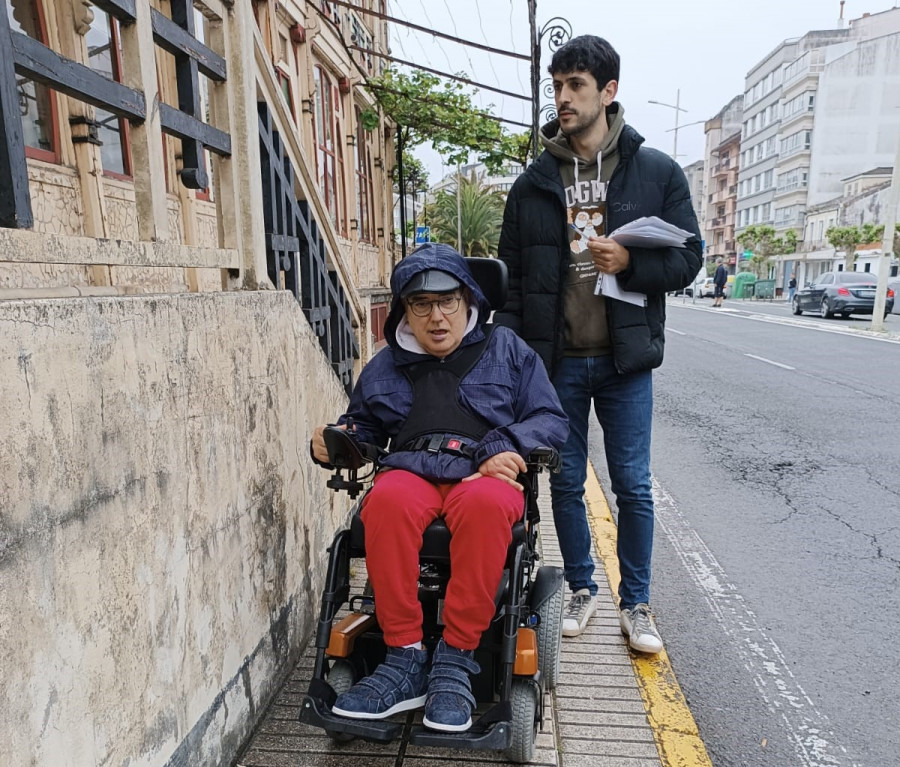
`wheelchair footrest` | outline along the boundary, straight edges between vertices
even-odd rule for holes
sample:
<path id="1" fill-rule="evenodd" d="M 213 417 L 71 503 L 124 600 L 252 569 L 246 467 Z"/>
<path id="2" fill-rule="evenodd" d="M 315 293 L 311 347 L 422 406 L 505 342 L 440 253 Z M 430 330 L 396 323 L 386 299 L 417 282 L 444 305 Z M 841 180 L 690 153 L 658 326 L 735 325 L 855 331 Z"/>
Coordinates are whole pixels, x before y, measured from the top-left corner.
<path id="1" fill-rule="evenodd" d="M 455 733 L 432 730 L 418 725 L 413 727 L 410 733 L 410 744 L 435 748 L 469 749 L 478 750 L 504 750 L 510 747 L 512 734 L 511 722 L 507 721 L 497 721 L 493 722 L 485 728 L 479 728 L 477 720 L 468 731 Z"/>
<path id="2" fill-rule="evenodd" d="M 306 694 L 301 703 L 300 721 L 332 732 L 343 733 L 373 741 L 388 743 L 400 737 L 405 723 L 385 720 L 370 720 L 352 719 L 335 715 L 331 711 L 322 700 Z"/>

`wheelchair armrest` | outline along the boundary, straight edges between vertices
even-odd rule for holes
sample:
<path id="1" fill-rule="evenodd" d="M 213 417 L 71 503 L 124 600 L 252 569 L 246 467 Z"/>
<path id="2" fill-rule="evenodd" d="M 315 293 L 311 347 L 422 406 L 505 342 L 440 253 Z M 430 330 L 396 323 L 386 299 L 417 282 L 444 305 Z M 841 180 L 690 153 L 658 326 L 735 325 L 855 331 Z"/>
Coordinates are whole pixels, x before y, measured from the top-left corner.
<path id="1" fill-rule="evenodd" d="M 364 465 L 376 461 L 382 452 L 376 445 L 357 441 L 350 431 L 333 426 L 327 426 L 323 432 L 323 437 L 329 457 L 330 466 L 337 469 L 355 470 L 360 468 Z"/>
<path id="2" fill-rule="evenodd" d="M 559 473 L 561 461 L 559 454 L 555 449 L 545 446 L 539 446 L 531 451 L 525 459 L 527 466 L 531 469 L 539 472 L 545 468 L 549 469 L 552 473 Z"/>

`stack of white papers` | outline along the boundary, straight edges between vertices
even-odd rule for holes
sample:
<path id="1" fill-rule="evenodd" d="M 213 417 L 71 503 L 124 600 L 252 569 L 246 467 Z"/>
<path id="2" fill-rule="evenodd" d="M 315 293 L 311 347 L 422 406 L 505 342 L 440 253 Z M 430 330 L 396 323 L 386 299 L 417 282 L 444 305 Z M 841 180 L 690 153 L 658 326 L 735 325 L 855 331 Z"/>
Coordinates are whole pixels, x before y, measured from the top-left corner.
<path id="1" fill-rule="evenodd" d="M 669 223 L 656 216 L 639 218 L 624 225 L 607 236 L 625 247 L 632 246 L 652 248 L 667 247 L 682 247 L 693 234 Z M 606 275 L 600 274 L 594 291 L 595 295 L 601 295 L 641 306 L 646 305 L 646 294 L 621 290 L 616 275 Z"/>
<path id="2" fill-rule="evenodd" d="M 655 216 L 639 218 L 620 227 L 607 236 L 624 246 L 659 247 L 682 247 L 693 233 L 682 229 Z"/>

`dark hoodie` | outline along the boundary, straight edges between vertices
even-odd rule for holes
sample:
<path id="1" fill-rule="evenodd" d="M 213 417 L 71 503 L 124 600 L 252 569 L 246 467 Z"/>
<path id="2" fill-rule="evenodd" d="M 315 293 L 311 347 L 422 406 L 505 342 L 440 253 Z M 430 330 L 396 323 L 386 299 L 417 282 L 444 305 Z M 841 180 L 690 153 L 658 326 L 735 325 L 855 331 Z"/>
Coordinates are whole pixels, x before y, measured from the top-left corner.
<path id="1" fill-rule="evenodd" d="M 458 392 L 460 404 L 487 422 L 492 427 L 476 446 L 474 459 L 419 450 L 394 452 L 381 461 L 382 466 L 405 469 L 433 481 L 457 481 L 475 472 L 480 464 L 492 456 L 505 451 L 513 451 L 525 456 L 537 446 L 562 447 L 568 432 L 567 421 L 542 363 L 533 350 L 507 328 L 496 327 L 482 356 L 461 382 Z M 473 327 L 449 359 L 462 348 L 484 339 L 483 325 L 492 309 L 463 259 L 450 245 L 430 244 L 418 249 L 396 266 L 391 278 L 392 304 L 385 326 L 387 345 L 365 366 L 353 391 L 347 411 L 338 421 L 343 424 L 352 417 L 358 439 L 384 447 L 400 430 L 412 406 L 412 388 L 402 368 L 428 356 L 403 348 L 397 338 L 397 331 L 405 315 L 405 305 L 399 297 L 402 288 L 415 274 L 428 269 L 440 269 L 459 279 L 471 292 L 478 315 Z"/>
<path id="2" fill-rule="evenodd" d="M 555 120 L 545 125 L 540 132 L 541 143 L 559 162 L 560 176 L 565 192 L 570 250 L 568 274 L 565 287 L 565 355 L 583 357 L 611 354 L 605 298 L 595 293 L 598 271 L 592 261 L 585 241 L 592 236 L 607 235 L 606 187 L 619 161 L 618 142 L 625 124 L 624 111 L 617 101 L 605 110 L 609 128 L 596 157 L 580 158 L 571 147 L 568 138 L 559 128 L 559 122 Z"/>

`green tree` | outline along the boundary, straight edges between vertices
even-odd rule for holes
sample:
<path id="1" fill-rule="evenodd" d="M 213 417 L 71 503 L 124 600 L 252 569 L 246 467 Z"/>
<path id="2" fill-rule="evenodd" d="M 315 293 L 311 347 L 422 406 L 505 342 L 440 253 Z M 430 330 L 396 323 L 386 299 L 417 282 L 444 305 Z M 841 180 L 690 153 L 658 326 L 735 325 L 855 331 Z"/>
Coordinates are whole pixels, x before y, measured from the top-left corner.
<path id="1" fill-rule="evenodd" d="M 404 149 L 411 149 L 428 141 L 447 164 L 468 163 L 470 152 L 486 165 L 491 172 L 496 172 L 504 163 L 521 158 L 520 149 L 524 141 L 522 137 L 504 132 L 499 123 L 473 104 L 471 95 L 461 83 L 441 80 L 438 76 L 415 69 L 409 75 L 389 68 L 383 75 L 367 80 L 367 86 L 375 96 L 380 108 L 398 125 L 398 138 Z M 371 113 L 364 118 L 371 119 Z"/>
<path id="2" fill-rule="evenodd" d="M 861 226 L 829 227 L 825 233 L 826 238 L 835 250 L 844 252 L 845 270 L 852 271 L 858 255 L 857 250 L 859 246 L 881 240 L 884 230 L 884 225 L 876 225 L 868 223 Z"/>
<path id="3" fill-rule="evenodd" d="M 409 152 L 404 149 L 403 154 L 404 182 L 408 193 L 413 193 L 417 191 L 422 191 L 428 188 L 429 176 L 424 164 L 421 160 L 415 157 Z M 399 166 L 395 164 L 392 171 L 392 178 L 395 191 L 399 192 Z"/>
<path id="4" fill-rule="evenodd" d="M 468 177 L 459 178 L 459 207 L 461 211 L 461 252 L 467 256 L 489 256 L 496 255 L 506 198 L 503 193 L 486 185 L 473 173 Z M 457 244 L 457 196 L 455 191 L 440 191 L 432 203 L 426 206 L 426 214 L 431 230 L 432 239 L 441 242 Z"/>
<path id="5" fill-rule="evenodd" d="M 750 225 L 737 239 L 743 249 L 753 251 L 746 270 L 751 271 L 759 278 L 767 276 L 769 260 L 773 255 L 792 253 L 796 251 L 798 240 L 795 230 L 789 230 L 782 236 L 778 236 L 774 228 L 770 225 Z"/>

